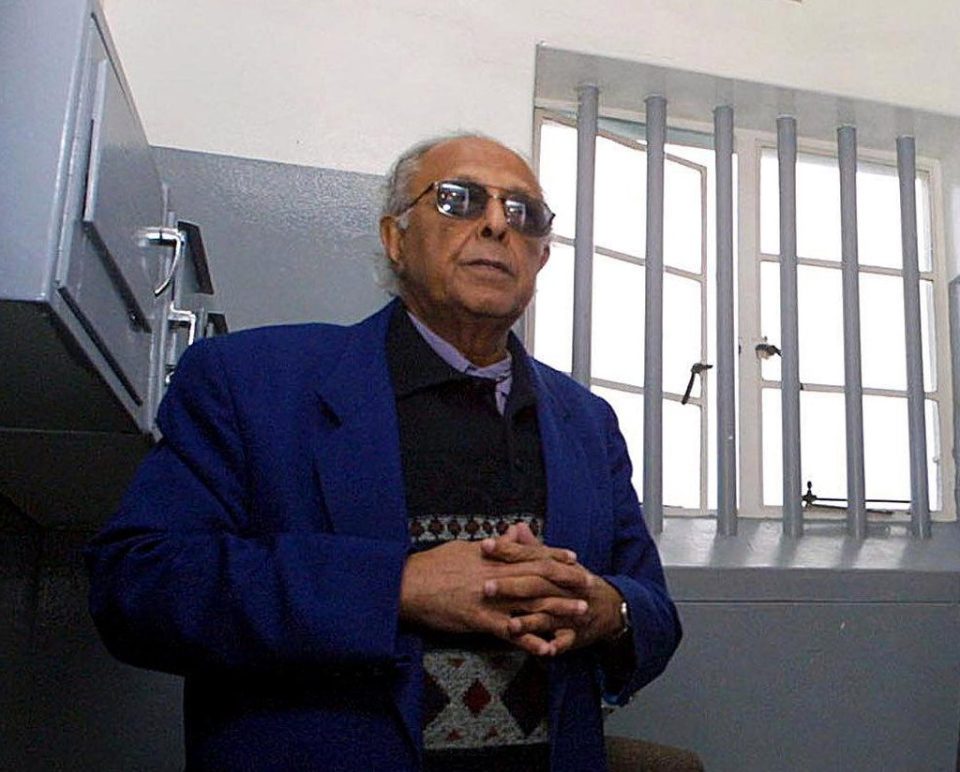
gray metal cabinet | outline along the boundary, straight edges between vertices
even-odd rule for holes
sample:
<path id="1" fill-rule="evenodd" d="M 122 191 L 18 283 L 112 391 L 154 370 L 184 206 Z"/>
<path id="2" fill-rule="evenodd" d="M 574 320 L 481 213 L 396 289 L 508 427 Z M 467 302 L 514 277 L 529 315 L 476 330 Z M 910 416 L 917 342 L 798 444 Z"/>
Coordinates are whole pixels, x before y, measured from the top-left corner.
<path id="1" fill-rule="evenodd" d="M 177 359 L 192 338 L 226 328 L 221 314 L 208 323 L 214 292 L 197 226 L 179 223 L 170 207 L 170 192 L 160 177 L 101 12 L 95 0 L 0 0 L 0 230 L 5 236 L 0 242 L 0 492 L 41 522 L 75 521 L 85 507 L 102 517 L 99 507 L 115 500 L 112 479 L 122 488 L 128 475 L 112 472 L 123 459 L 138 458 L 149 445 L 157 405 Z M 77 500 L 78 493 L 92 488 L 109 491 L 104 502 Z"/>

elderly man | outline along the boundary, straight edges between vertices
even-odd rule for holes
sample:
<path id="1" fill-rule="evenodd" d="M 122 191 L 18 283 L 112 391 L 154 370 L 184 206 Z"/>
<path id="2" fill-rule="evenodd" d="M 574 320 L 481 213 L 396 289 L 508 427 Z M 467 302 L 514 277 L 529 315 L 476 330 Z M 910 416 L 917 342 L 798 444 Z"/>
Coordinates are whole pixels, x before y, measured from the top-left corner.
<path id="1" fill-rule="evenodd" d="M 423 143 L 402 156 L 391 174 L 380 232 L 399 298 L 355 327 L 309 325 L 248 331 L 196 344 L 184 356 L 158 417 L 164 438 L 144 464 L 119 512 L 89 549 L 92 611 L 109 649 L 128 663 L 184 675 L 187 768 L 234 770 L 596 770 L 605 767 L 599 698 L 621 704 L 664 669 L 680 638 L 680 626 L 631 482 L 631 465 L 611 408 L 570 379 L 530 359 L 510 330 L 532 297 L 536 275 L 548 259 L 551 214 L 530 167 L 514 152 L 484 137 L 462 136 Z"/>

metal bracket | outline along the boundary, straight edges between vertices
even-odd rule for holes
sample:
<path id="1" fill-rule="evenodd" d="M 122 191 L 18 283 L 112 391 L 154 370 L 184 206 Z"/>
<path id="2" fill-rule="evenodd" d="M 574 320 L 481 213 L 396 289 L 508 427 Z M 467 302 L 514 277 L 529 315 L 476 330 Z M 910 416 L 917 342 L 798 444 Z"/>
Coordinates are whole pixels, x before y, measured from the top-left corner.
<path id="1" fill-rule="evenodd" d="M 198 315 L 194 312 L 186 309 L 182 309 L 171 306 L 167 316 L 168 321 L 180 325 L 188 326 L 187 347 L 193 344 L 196 338 Z"/>

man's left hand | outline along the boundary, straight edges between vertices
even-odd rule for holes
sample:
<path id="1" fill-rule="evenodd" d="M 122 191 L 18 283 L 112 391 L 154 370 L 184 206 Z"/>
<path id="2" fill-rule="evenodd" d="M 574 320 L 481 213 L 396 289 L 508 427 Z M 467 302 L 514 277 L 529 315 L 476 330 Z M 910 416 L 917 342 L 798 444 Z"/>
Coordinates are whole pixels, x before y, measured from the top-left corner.
<path id="1" fill-rule="evenodd" d="M 583 588 L 573 594 L 587 602 L 587 611 L 572 622 L 569 617 L 560 618 L 544 612 L 526 612 L 534 590 L 524 577 L 509 577 L 486 581 L 483 594 L 492 601 L 509 605 L 516 604 L 516 611 L 509 623 L 511 634 L 518 638 L 532 634 L 541 637 L 553 633 L 552 650 L 553 655 L 611 638 L 621 629 L 622 622 L 620 613 L 621 595 L 609 582 L 579 566 L 589 577 Z M 487 558 L 509 562 L 534 559 L 536 551 L 549 549 L 541 544 L 525 524 L 516 524 L 500 537 L 484 540 L 482 550 Z"/>

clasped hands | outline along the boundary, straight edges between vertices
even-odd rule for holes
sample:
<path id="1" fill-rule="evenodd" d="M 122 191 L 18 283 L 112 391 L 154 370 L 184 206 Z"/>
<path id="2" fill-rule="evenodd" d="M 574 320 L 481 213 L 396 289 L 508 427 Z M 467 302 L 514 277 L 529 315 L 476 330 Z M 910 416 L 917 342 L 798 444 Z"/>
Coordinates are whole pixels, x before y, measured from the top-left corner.
<path id="1" fill-rule="evenodd" d="M 493 634 L 536 656 L 552 656 L 613 636 L 620 628 L 620 594 L 613 586 L 578 563 L 573 551 L 542 545 L 525 524 L 511 525 L 503 535 L 477 542 L 456 540 L 408 557 L 401 581 L 400 613 L 402 621 L 448 632 Z"/>

